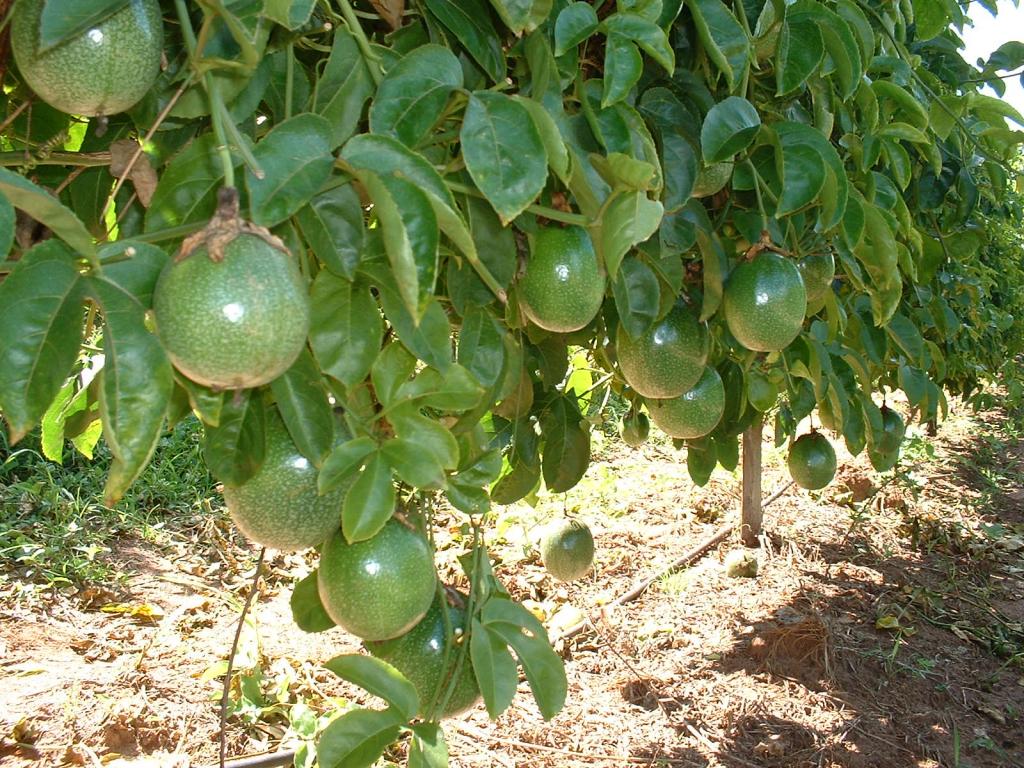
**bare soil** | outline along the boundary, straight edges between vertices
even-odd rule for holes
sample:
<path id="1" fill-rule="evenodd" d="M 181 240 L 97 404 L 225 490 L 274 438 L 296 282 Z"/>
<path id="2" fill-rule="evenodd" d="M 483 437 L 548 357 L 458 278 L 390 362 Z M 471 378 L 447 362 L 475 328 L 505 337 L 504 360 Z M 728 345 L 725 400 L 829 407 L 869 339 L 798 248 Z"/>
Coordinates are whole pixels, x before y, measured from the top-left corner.
<path id="1" fill-rule="evenodd" d="M 722 564 L 727 553 L 741 546 L 735 534 L 683 571 L 661 577 L 636 600 L 614 608 L 611 601 L 738 516 L 738 476 L 718 469 L 706 489 L 691 485 L 681 455 L 657 441 L 637 450 L 602 441 L 586 481 L 568 495 L 501 511 L 494 543 L 498 574 L 513 593 L 546 619 L 553 636 L 585 616 L 588 629 L 556 644 L 566 661 L 570 694 L 562 714 L 544 723 L 524 683 L 510 710 L 492 723 L 481 706 L 445 724 L 453 766 L 568 767 L 625 765 L 892 768 L 1024 766 L 1024 448 L 1002 412 L 960 413 L 941 425 L 938 437 L 913 440 L 898 473 L 879 476 L 865 459 L 842 454 L 839 479 L 820 495 L 791 488 L 767 508 L 757 578 L 729 578 Z M 126 585 L 51 596 L 44 607 L 6 599 L 0 604 L 0 762 L 3 766 L 98 765 L 205 766 L 217 763 L 221 677 L 255 560 L 220 516 L 152 542 L 124 539 L 111 555 L 128 575 Z M 360 700 L 318 665 L 359 645 L 339 630 L 309 636 L 292 627 L 288 602 L 291 584 L 311 569 L 302 555 L 272 558 L 237 659 L 242 670 L 261 669 L 266 701 L 228 719 L 229 757 L 296 746 L 286 716 L 299 701 L 321 712 L 335 699 Z M 530 545 L 540 522 L 566 508 L 590 523 L 599 550 L 592 574 L 573 584 L 552 583 Z M 785 485 L 784 452 L 765 443 L 764 495 Z M 456 579 L 450 563 L 460 546 L 456 518 L 440 553 L 442 575 Z"/>

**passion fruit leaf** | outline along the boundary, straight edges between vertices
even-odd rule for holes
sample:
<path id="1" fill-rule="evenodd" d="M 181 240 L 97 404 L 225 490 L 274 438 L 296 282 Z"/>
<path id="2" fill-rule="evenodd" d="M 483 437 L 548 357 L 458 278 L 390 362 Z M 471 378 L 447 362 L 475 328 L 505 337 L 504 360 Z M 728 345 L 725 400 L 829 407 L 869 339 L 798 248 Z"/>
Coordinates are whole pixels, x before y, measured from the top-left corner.
<path id="1" fill-rule="evenodd" d="M 478 620 L 473 619 L 470 640 L 470 651 L 473 668 L 489 717 L 493 720 L 500 716 L 513 701 L 518 683 L 518 674 L 516 662 L 502 637 L 492 632 Z"/>
<path id="2" fill-rule="evenodd" d="M 806 82 L 817 70 L 825 53 L 824 43 L 818 26 L 808 14 L 796 13 L 791 15 L 788 13 L 780 31 L 776 77 L 777 88 L 776 95 L 781 96 L 791 93 Z"/>
<path id="3" fill-rule="evenodd" d="M 96 247 L 91 234 L 75 213 L 60 203 L 53 195 L 27 179 L 4 168 L 0 168 L 0 191 L 12 206 L 21 210 L 50 229 L 76 252 L 84 256 L 95 255 Z"/>
<path id="4" fill-rule="evenodd" d="M 643 60 L 637 47 L 628 37 L 610 32 L 606 37 L 605 45 L 603 91 L 601 105 L 604 108 L 622 101 L 636 84 L 643 72 Z"/>
<path id="5" fill-rule="evenodd" d="M 543 461 L 542 465 L 545 484 L 549 491 L 557 493 L 567 491 L 578 483 L 589 465 L 590 453 L 589 433 L 580 426 L 581 417 L 574 400 L 567 397 L 560 396 L 553 399 L 547 406 L 540 422 L 544 445 Z"/>
<path id="6" fill-rule="evenodd" d="M 296 213 L 295 218 L 303 237 L 320 261 L 332 272 L 349 280 L 353 279 L 359 264 L 364 238 L 363 214 L 359 198 L 352 184 L 346 184 L 315 195 Z"/>
<path id="7" fill-rule="evenodd" d="M 413 734 L 409 747 L 407 768 L 447 768 L 449 764 L 449 754 L 443 731 L 437 723 L 417 723 L 410 727 Z"/>
<path id="8" fill-rule="evenodd" d="M 145 327 L 146 308 L 136 297 L 113 282 L 94 277 L 88 279 L 87 292 L 100 307 L 104 318 L 103 350 L 105 359 L 101 377 L 100 413 L 104 435 L 114 457 L 104 490 L 105 503 L 112 507 L 147 465 L 159 440 L 174 384 L 170 361 L 156 337 Z"/>
<path id="9" fill-rule="evenodd" d="M 342 515 L 342 531 L 347 541 L 353 543 L 370 539 L 379 532 L 391 517 L 394 511 L 396 496 L 394 485 L 392 481 L 392 466 L 385 454 L 381 450 L 370 455 L 359 475 L 346 495 Z"/>
<path id="10" fill-rule="evenodd" d="M 254 223 L 267 227 L 273 227 L 293 215 L 318 193 L 331 172 L 334 160 L 331 154 L 331 124 L 318 114 L 303 113 L 278 124 L 268 132 L 254 148 L 253 155 L 263 176 L 257 176 L 251 168 L 247 168 L 245 178 L 248 191 L 250 216 Z"/>
<path id="11" fill-rule="evenodd" d="M 315 570 L 295 584 L 290 600 L 290 606 L 293 619 L 298 627 L 303 631 L 309 633 L 316 633 L 325 631 L 334 627 L 335 623 L 327 614 L 320 599 L 317 581 L 317 571 Z"/>
<path id="12" fill-rule="evenodd" d="M 379 87 L 369 113 L 370 131 L 396 138 L 408 147 L 415 147 L 433 127 L 441 115 L 452 92 L 463 86 L 463 74 L 458 59 L 449 49 L 439 45 L 428 44 L 415 49 L 389 70 Z"/>
<path id="13" fill-rule="evenodd" d="M 569 154 L 557 125 L 553 117 L 541 103 L 532 99 L 519 96 L 511 97 L 529 112 L 544 146 L 549 167 L 563 183 L 570 184 L 570 163 Z"/>
<path id="14" fill-rule="evenodd" d="M 456 211 L 455 199 L 440 175 L 425 157 L 391 137 L 371 134 L 359 134 L 348 141 L 342 149 L 339 157 L 355 169 L 373 172 L 379 175 L 405 178 L 429 196 Z"/>
<path id="15" fill-rule="evenodd" d="M 480 0 L 461 0 L 457 3 L 453 0 L 425 0 L 426 7 L 454 36 L 481 68 L 492 82 L 499 82 L 505 75 L 506 64 L 500 40 L 492 23 L 487 5 Z"/>
<path id="16" fill-rule="evenodd" d="M 316 4 L 316 0 L 266 0 L 263 11 L 266 16 L 290 30 L 297 30 L 308 22 Z"/>
<path id="17" fill-rule="evenodd" d="M 702 152 L 705 163 L 710 165 L 728 160 L 748 147 L 754 140 L 761 125 L 761 121 L 757 111 L 752 104 L 742 97 L 731 96 L 716 104 L 710 109 L 702 125 L 700 137 Z"/>
<path id="18" fill-rule="evenodd" d="M 359 470 L 367 457 L 377 449 L 377 445 L 373 439 L 367 436 L 361 436 L 337 445 L 326 458 L 318 476 L 318 491 L 320 495 L 332 492 L 340 487 L 347 481 L 351 474 Z"/>
<path id="19" fill-rule="evenodd" d="M 457 441 L 450 431 L 435 419 L 421 415 L 415 405 L 406 404 L 393 411 L 390 415 L 390 420 L 398 436 L 408 439 L 420 445 L 422 450 L 431 452 L 445 469 L 456 469 L 459 461 L 459 450 Z"/>
<path id="20" fill-rule="evenodd" d="M 5 195 L 0 195 L 0 257 L 6 257 L 10 251 L 13 244 L 15 232 L 16 216 L 15 210 Z"/>
<path id="21" fill-rule="evenodd" d="M 190 223 L 206 223 L 215 212 L 217 189 L 221 186 L 223 178 L 223 167 L 218 161 L 216 137 L 210 132 L 194 140 L 170 160 L 163 170 L 149 207 L 145 215 L 145 228 L 147 232 L 154 232 Z"/>
<path id="22" fill-rule="evenodd" d="M 620 262 L 630 248 L 647 240 L 659 227 L 664 211 L 662 203 L 649 199 L 643 192 L 633 191 L 620 194 L 609 205 L 600 223 L 600 236 L 594 239 L 601 257 L 610 277 L 615 280 Z"/>
<path id="23" fill-rule="evenodd" d="M 352 387 L 365 379 L 379 352 L 384 329 L 378 308 L 368 285 L 360 281 L 353 282 L 340 278 L 326 270 L 317 275 L 311 289 L 311 311 L 310 343 L 321 370 L 340 381 L 347 387 Z"/>
<path id="24" fill-rule="evenodd" d="M 82 337 L 82 316 L 83 284 L 70 251 L 61 241 L 48 240 L 27 251 L 10 274 L 0 284 L 0 387 L 0 408 L 8 424 L 11 444 L 16 443 L 39 421 L 62 387 L 77 357 Z"/>
<path id="25" fill-rule="evenodd" d="M 587 2 L 573 2 L 562 9 L 556 20 L 554 28 L 554 39 L 555 43 L 554 54 L 559 57 L 586 40 L 598 29 L 599 22 L 597 14 L 593 7 Z"/>
<path id="26" fill-rule="evenodd" d="M 681 209 L 689 200 L 698 175 L 699 163 L 693 144 L 689 138 L 672 129 L 662 129 L 660 135 L 661 153 L 660 157 L 664 176 L 664 191 L 663 203 L 667 211 L 671 212 Z"/>
<path id="27" fill-rule="evenodd" d="M 505 505 L 511 504 L 522 499 L 531 493 L 539 485 L 541 474 L 541 465 L 533 465 L 523 462 L 512 465 L 511 470 L 498 479 L 490 491 L 491 498 L 494 503 Z"/>
<path id="28" fill-rule="evenodd" d="M 271 383 L 271 390 L 283 420 L 294 443 L 301 453 L 315 466 L 319 468 L 334 445 L 333 413 L 319 368 L 308 350 L 304 348 L 290 368 Z"/>
<path id="29" fill-rule="evenodd" d="M 658 316 L 660 308 L 660 285 L 654 271 L 639 259 L 633 256 L 627 256 L 623 261 L 615 278 L 612 282 L 613 294 L 620 322 L 632 337 L 638 337 L 650 327 Z"/>
<path id="30" fill-rule="evenodd" d="M 700 439 L 698 440 L 688 440 L 686 444 L 687 451 L 686 456 L 688 474 L 695 485 L 702 487 L 707 484 L 717 463 L 717 455 L 709 439 Z"/>
<path id="31" fill-rule="evenodd" d="M 257 390 L 241 390 L 227 397 L 217 426 L 206 425 L 203 446 L 204 460 L 214 477 L 222 482 L 236 486 L 242 485 L 254 475 L 262 464 L 265 453 L 265 407 Z"/>
<path id="32" fill-rule="evenodd" d="M 327 119 L 332 128 L 331 150 L 336 149 L 352 136 L 361 117 L 365 102 L 375 93 L 375 86 L 367 65 L 352 34 L 342 26 L 335 31 L 332 48 L 322 74 L 317 81 L 311 110 Z"/>
<path id="33" fill-rule="evenodd" d="M 424 450 L 420 445 L 407 439 L 393 438 L 383 443 L 380 451 L 401 480 L 412 487 L 431 489 L 444 488 L 446 484 L 444 469 L 433 454 Z"/>
<path id="34" fill-rule="evenodd" d="M 317 745 L 318 764 L 324 768 L 370 768 L 383 753 L 386 748 L 398 738 L 400 726 L 407 721 L 396 709 L 389 708 L 383 711 L 364 709 L 353 709 L 332 722 L 323 730 Z"/>
<path id="35" fill-rule="evenodd" d="M 743 79 L 750 62 L 750 44 L 749 37 L 728 7 L 719 0 L 687 0 L 687 5 L 691 12 L 701 45 L 708 56 L 725 77 L 729 90 L 734 91 Z"/>
<path id="36" fill-rule="evenodd" d="M 130 0 L 77 0 L 73 3 L 49 2 L 44 3 L 39 23 L 39 53 L 43 53 L 99 24 L 127 5 Z"/>
<path id="37" fill-rule="evenodd" d="M 723 245 L 717 235 L 709 235 L 702 229 L 698 229 L 695 234 L 702 256 L 702 271 L 703 293 L 701 311 L 698 319 L 703 322 L 714 316 L 718 311 L 724 295 L 724 285 L 727 268 L 727 261 Z"/>
<path id="38" fill-rule="evenodd" d="M 420 708 L 419 697 L 413 685 L 396 669 L 386 662 L 373 657 L 360 654 L 346 654 L 334 658 L 324 663 L 324 667 L 342 679 L 352 683 L 383 700 L 406 720 L 414 719 Z"/>
<path id="39" fill-rule="evenodd" d="M 225 392 L 216 392 L 189 379 L 175 370 L 174 375 L 176 384 L 186 392 L 190 407 L 205 425 L 215 427 L 219 425 L 225 399 Z"/>
<path id="40" fill-rule="evenodd" d="M 783 143 L 780 136 L 777 151 L 781 157 L 782 175 L 782 191 L 776 213 L 778 217 L 784 216 L 807 207 L 817 200 L 824 186 L 827 172 L 824 160 L 816 148 L 800 141 L 796 141 Z"/>
<path id="41" fill-rule="evenodd" d="M 114 284 L 133 298 L 146 310 L 151 306 L 154 287 L 161 272 L 166 265 L 168 257 L 165 251 L 153 245 L 129 240 L 122 240 L 99 247 L 98 257 L 104 264 L 102 278 Z"/>
<path id="42" fill-rule="evenodd" d="M 484 604 L 481 613 L 481 621 L 489 633 L 494 634 L 514 650 L 526 674 L 533 696 L 544 719 L 549 720 L 559 712 L 567 696 L 567 683 L 563 662 L 552 648 L 546 631 L 541 623 L 530 611 L 520 604 L 508 599 L 493 597 Z"/>

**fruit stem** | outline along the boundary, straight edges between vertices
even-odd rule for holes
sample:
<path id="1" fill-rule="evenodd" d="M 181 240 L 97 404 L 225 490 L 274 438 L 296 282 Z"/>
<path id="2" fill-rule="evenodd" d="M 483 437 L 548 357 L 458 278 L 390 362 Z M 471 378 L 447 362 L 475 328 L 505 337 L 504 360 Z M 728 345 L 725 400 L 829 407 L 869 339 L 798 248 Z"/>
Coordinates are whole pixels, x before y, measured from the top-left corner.
<path id="1" fill-rule="evenodd" d="M 348 0 L 338 0 L 338 6 L 349 30 L 355 38 L 362 54 L 374 83 L 379 86 L 383 78 L 380 65 L 380 57 L 373 51 L 357 17 L 351 5 Z"/>
<path id="2" fill-rule="evenodd" d="M 536 204 L 530 204 L 525 210 L 548 219 L 568 224 L 583 226 L 588 226 L 592 223 L 589 218 L 581 214 L 575 214 Z M 485 195 L 472 187 L 458 182 L 446 181 L 447 186 L 454 192 L 487 200 Z"/>

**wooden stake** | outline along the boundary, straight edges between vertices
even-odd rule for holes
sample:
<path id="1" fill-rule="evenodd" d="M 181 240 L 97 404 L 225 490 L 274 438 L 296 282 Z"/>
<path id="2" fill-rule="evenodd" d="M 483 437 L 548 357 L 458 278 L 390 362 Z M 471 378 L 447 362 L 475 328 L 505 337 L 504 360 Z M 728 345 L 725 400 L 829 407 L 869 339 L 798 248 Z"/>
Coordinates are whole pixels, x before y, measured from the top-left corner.
<path id="1" fill-rule="evenodd" d="M 761 459 L 762 421 L 759 417 L 743 434 L 742 459 L 742 488 L 741 537 L 744 544 L 749 547 L 758 547 L 763 515 L 761 481 L 762 464 Z"/>

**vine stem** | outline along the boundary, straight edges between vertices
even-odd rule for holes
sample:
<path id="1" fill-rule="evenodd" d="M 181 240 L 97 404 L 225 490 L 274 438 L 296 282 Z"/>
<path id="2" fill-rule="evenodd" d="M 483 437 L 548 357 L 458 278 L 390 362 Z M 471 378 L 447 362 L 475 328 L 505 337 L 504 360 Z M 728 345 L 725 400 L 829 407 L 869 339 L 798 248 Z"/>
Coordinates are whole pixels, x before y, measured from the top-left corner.
<path id="1" fill-rule="evenodd" d="M 380 66 L 380 57 L 373 51 L 362 27 L 351 5 L 348 0 L 338 0 L 338 6 L 349 30 L 354 36 L 362 54 L 367 63 L 370 74 L 375 84 L 379 86 L 383 78 Z"/>
<path id="2" fill-rule="evenodd" d="M 535 204 L 527 206 L 526 211 L 539 215 L 552 220 L 568 224 L 583 226 L 590 226 L 593 222 L 584 215 L 561 211 L 553 208 Z M 486 200 L 486 196 L 481 192 L 473 187 L 458 182 L 446 181 L 447 186 L 454 192 Z"/>

